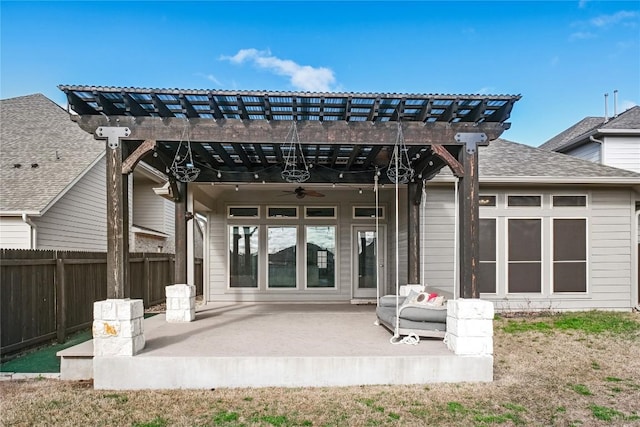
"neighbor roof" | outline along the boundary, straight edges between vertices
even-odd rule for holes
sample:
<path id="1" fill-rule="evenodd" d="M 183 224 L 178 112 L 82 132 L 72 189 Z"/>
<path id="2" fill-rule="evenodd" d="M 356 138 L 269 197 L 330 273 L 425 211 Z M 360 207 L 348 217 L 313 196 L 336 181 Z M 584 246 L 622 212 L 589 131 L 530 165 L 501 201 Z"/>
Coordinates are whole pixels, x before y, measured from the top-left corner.
<path id="1" fill-rule="evenodd" d="M 0 149 L 0 213 L 15 212 L 24 212 L 32 214 L 40 214 L 96 161 L 101 157 L 105 150 L 105 145 L 103 141 L 96 140 L 69 119 L 69 114 L 61 107 L 40 93 L 0 101 L 1 118 Z"/>
<path id="2" fill-rule="evenodd" d="M 588 141 L 590 136 L 596 136 L 604 130 L 635 130 L 640 129 L 640 106 L 634 106 L 615 117 L 607 120 L 603 117 L 587 117 L 549 140 L 539 147 L 543 149 L 553 151 L 562 151 L 567 149 L 580 143 Z"/>

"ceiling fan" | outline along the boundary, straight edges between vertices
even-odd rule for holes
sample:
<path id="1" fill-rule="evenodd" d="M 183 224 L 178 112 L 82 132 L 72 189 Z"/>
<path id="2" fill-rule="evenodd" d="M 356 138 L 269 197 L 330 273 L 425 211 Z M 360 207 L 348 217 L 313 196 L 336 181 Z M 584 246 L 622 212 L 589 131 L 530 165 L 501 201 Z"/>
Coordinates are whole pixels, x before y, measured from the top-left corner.
<path id="1" fill-rule="evenodd" d="M 298 187 L 291 191 L 283 191 L 288 194 L 292 194 L 296 196 L 296 198 L 301 199 L 307 196 L 316 197 L 324 197 L 325 195 L 316 191 L 312 190 L 307 190 L 302 187 Z"/>

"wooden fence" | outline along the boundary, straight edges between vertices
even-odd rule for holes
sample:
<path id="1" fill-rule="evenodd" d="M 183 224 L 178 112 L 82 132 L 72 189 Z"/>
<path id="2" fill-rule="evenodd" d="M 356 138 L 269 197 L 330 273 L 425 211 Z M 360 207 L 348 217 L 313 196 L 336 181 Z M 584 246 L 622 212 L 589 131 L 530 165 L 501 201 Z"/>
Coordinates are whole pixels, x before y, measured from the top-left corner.
<path id="1" fill-rule="evenodd" d="M 93 302 L 106 299 L 107 272 L 106 267 L 106 253 L 0 249 L 0 356 L 6 356 L 54 340 L 63 343 L 68 334 L 91 326 L 93 319 Z M 165 286 L 174 283 L 174 255 L 159 253 L 130 253 L 130 269 L 131 298 L 143 299 L 145 308 L 165 301 Z M 201 259 L 197 259 L 195 269 L 197 295 L 203 295 L 203 265 Z"/>

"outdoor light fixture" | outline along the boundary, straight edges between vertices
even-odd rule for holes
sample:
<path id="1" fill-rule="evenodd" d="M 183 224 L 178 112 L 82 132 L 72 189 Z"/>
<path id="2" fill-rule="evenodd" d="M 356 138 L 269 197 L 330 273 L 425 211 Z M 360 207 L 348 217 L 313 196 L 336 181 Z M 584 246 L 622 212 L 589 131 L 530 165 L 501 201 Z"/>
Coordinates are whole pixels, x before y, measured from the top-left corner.
<path id="1" fill-rule="evenodd" d="M 239 191 L 239 186 L 237 185 L 236 184 L 235 189 L 236 192 Z"/>
<path id="2" fill-rule="evenodd" d="M 218 171 L 217 173 L 217 177 L 218 179 L 222 178 L 222 176 L 221 171 Z"/>
<path id="3" fill-rule="evenodd" d="M 358 190 L 359 194 L 362 194 L 363 192 L 362 188 L 359 188 Z"/>

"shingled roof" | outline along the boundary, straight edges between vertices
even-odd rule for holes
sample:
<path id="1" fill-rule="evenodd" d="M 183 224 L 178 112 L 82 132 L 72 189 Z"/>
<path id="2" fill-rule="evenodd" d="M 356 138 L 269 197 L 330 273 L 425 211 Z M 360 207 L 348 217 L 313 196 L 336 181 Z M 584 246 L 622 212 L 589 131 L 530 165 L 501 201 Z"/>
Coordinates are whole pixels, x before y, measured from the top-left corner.
<path id="1" fill-rule="evenodd" d="M 104 142 L 95 139 L 70 120 L 68 112 L 42 94 L 35 94 L 26 96 L 0 100 L 1 119 L 0 148 L 0 213 L 17 213 L 42 214 L 58 196 L 64 194 L 103 154 L 105 150 Z"/>
<path id="2" fill-rule="evenodd" d="M 640 185 L 640 174 L 630 171 L 602 165 L 563 154 L 549 151 L 501 139 L 497 139 L 488 146 L 480 148 L 479 157 L 479 168 L 480 182 L 500 181 L 505 182 L 521 182 L 530 181 L 566 183 L 619 183 L 623 182 Z"/>
<path id="3" fill-rule="evenodd" d="M 616 117 L 606 120 L 605 117 L 587 117 L 564 131 L 545 142 L 539 148 L 551 151 L 563 151 L 568 148 L 588 141 L 590 136 L 597 136 L 603 130 L 610 130 L 615 129 L 619 130 L 630 129 L 640 129 L 640 106 L 635 106 L 625 111 Z"/>

